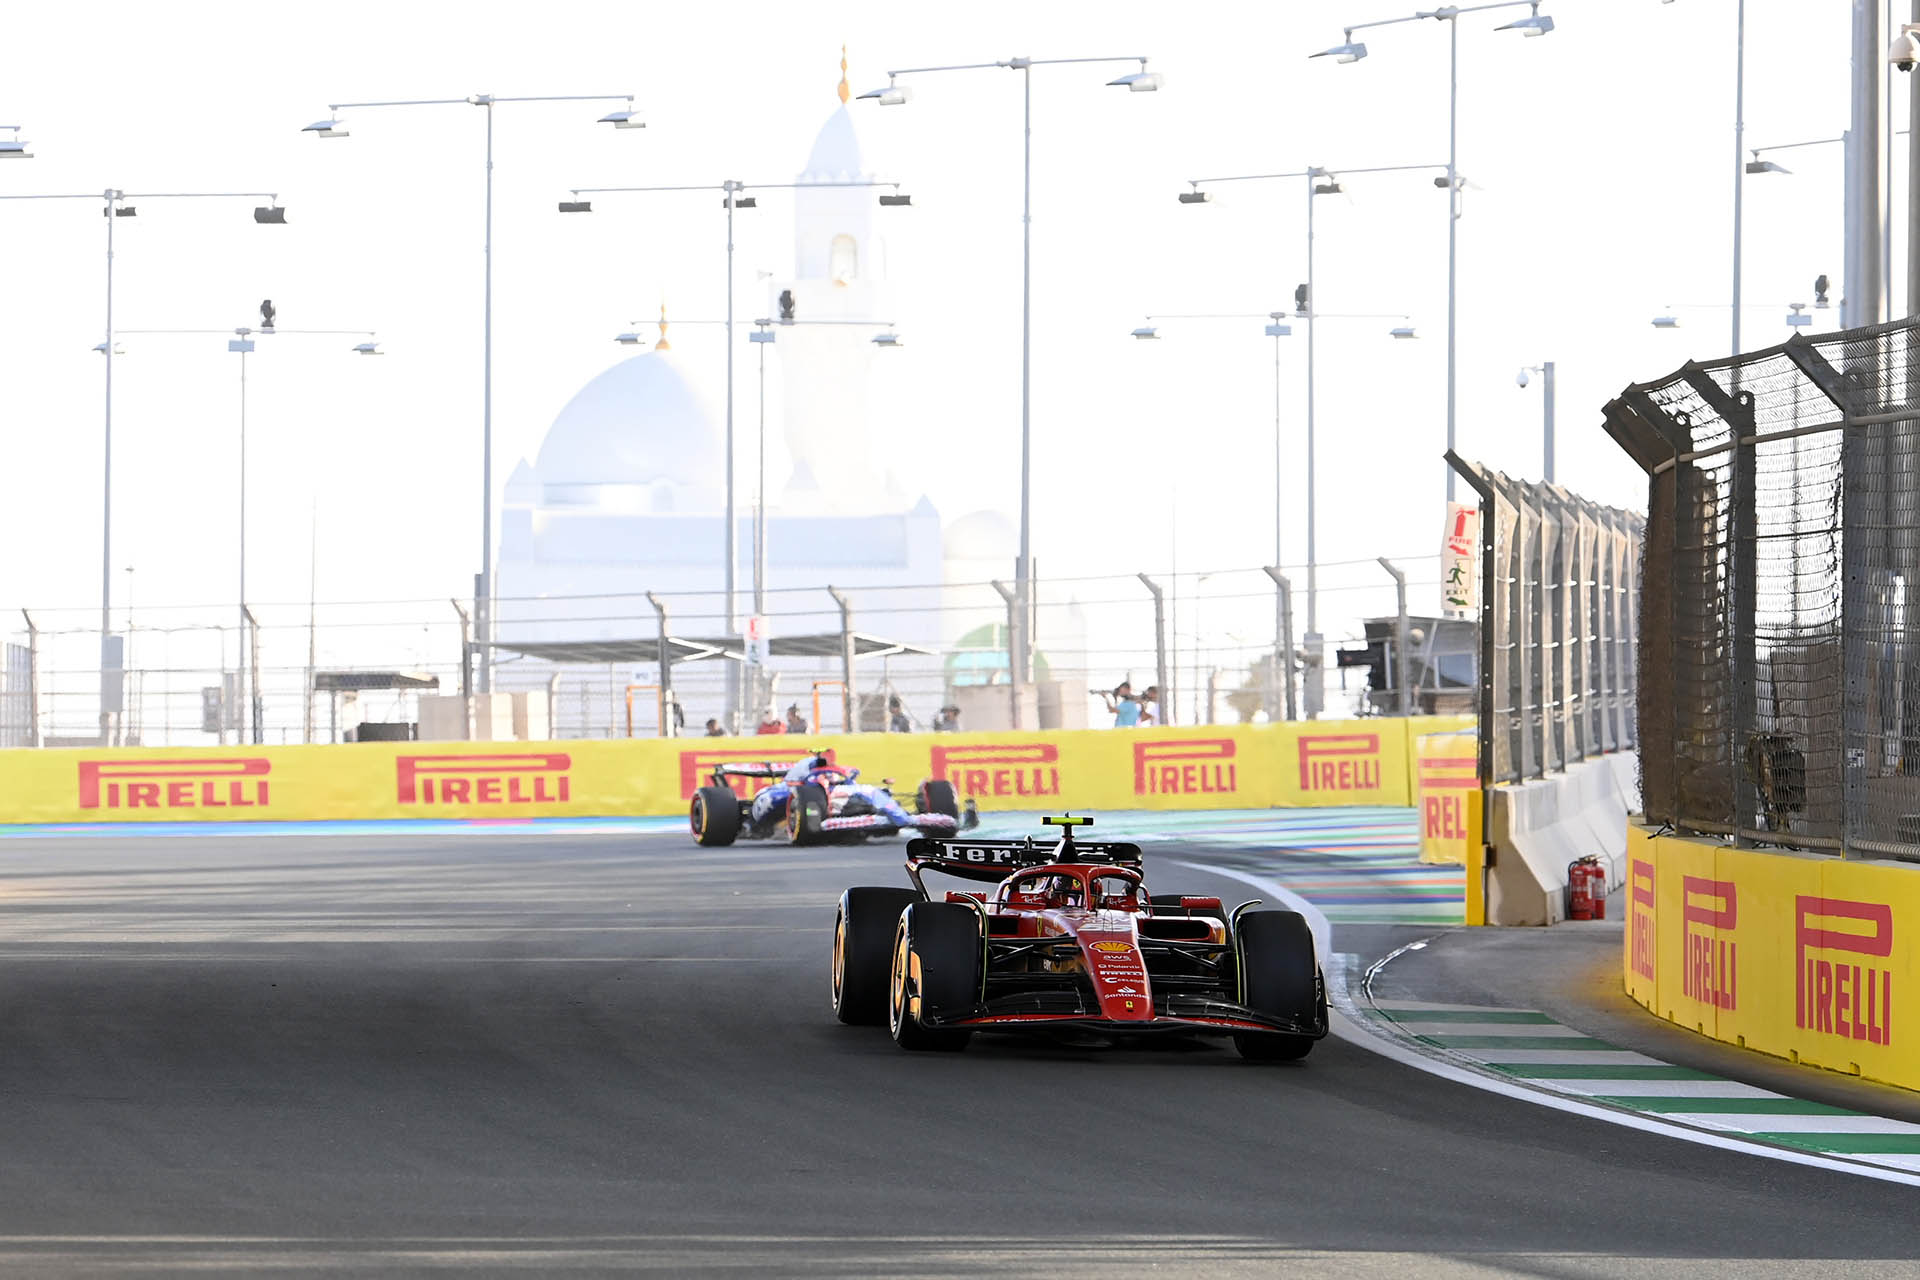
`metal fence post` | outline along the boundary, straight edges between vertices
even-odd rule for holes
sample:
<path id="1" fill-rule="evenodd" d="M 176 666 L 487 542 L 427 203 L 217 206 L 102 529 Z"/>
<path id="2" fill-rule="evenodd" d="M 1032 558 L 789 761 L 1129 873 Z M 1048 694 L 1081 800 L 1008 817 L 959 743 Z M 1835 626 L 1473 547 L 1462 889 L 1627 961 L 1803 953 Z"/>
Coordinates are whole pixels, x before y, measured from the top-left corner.
<path id="1" fill-rule="evenodd" d="M 1496 539 L 1497 501 L 1493 487 L 1482 471 L 1449 449 L 1446 460 L 1479 495 L 1480 552 L 1479 651 L 1478 775 L 1481 789 L 1500 779 L 1495 778 L 1494 735 L 1497 731 L 1495 706 L 1496 584 Z"/>
<path id="2" fill-rule="evenodd" d="M 29 745 L 36 748 L 40 747 L 43 741 L 40 729 L 39 704 L 39 661 L 38 630 L 28 610 L 22 609 L 27 628 L 29 656 L 28 673 L 28 717 Z"/>
<path id="3" fill-rule="evenodd" d="M 1144 572 L 1136 575 L 1152 595 L 1154 602 L 1157 703 L 1154 710 L 1157 722 L 1164 725 L 1172 722 L 1169 704 L 1165 606 L 1164 592 L 1160 586 Z"/>
<path id="4" fill-rule="evenodd" d="M 464 740 L 472 740 L 474 731 L 473 674 L 473 647 L 470 615 L 456 598 L 449 601 L 460 620 L 461 643 L 460 691 L 465 722 L 463 736 Z"/>
<path id="5" fill-rule="evenodd" d="M 1405 574 L 1385 557 L 1379 557 L 1378 562 L 1393 578 L 1396 584 L 1397 614 L 1395 646 L 1395 681 L 1397 692 L 1397 712 L 1404 717 L 1412 715 L 1410 632 Z"/>
<path id="6" fill-rule="evenodd" d="M 989 583 L 1001 597 L 1007 611 L 1006 635 L 1010 685 L 1009 724 L 1012 729 L 1021 729 L 1020 683 L 1016 673 L 1017 658 L 1014 651 L 1014 637 L 1018 634 L 1019 600 L 1018 592 L 997 579 Z"/>
<path id="7" fill-rule="evenodd" d="M 829 584 L 825 589 L 839 608 L 841 620 L 841 645 L 843 700 L 843 727 L 846 732 L 859 732 L 854 716 L 854 710 L 857 700 L 854 693 L 854 674 L 856 649 L 849 602 L 844 594 Z M 820 726 L 814 725 L 816 733 Z"/>
<path id="8" fill-rule="evenodd" d="M 658 627 L 658 662 L 661 705 L 663 712 L 659 718 L 658 736 L 665 737 L 671 736 L 671 715 L 665 711 L 672 705 L 672 668 L 669 635 L 669 621 L 667 604 L 651 591 L 647 591 L 644 596 L 656 611 Z"/>
<path id="9" fill-rule="evenodd" d="M 1264 571 L 1276 585 L 1278 617 L 1278 628 L 1276 638 L 1276 676 L 1282 691 L 1282 697 L 1276 711 L 1284 710 L 1284 718 L 1290 722 L 1298 719 L 1294 675 L 1295 658 L 1290 580 L 1275 566 L 1265 566 Z"/>
<path id="10" fill-rule="evenodd" d="M 248 695 L 243 709 L 247 717 L 247 724 L 243 726 L 243 735 L 248 735 L 252 745 L 261 745 L 264 737 L 264 704 L 260 681 L 261 672 L 259 626 L 250 609 L 243 606 L 248 636 L 248 653 L 246 659 L 249 669 L 249 684 Z"/>

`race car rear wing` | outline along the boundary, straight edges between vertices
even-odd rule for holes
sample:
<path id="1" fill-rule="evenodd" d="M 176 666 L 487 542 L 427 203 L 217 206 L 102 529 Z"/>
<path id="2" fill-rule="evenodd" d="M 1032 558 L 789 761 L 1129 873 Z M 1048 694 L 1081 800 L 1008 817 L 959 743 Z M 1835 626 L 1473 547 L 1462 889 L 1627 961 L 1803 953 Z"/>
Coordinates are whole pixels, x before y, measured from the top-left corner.
<path id="1" fill-rule="evenodd" d="M 713 774 L 723 777 L 774 778 L 784 777 L 796 762 L 780 763 L 769 761 L 752 762 L 722 763 L 713 767 Z"/>
<path id="2" fill-rule="evenodd" d="M 1106 863 L 1138 868 L 1143 858 L 1140 848 L 1135 844 L 1119 842 L 1062 841 L 1059 845 L 1039 844 L 1029 838 L 1018 840 L 956 840 L 921 836 L 908 842 L 906 852 L 910 868 L 917 866 L 968 879 L 995 882 L 1021 869 L 1061 862 Z"/>

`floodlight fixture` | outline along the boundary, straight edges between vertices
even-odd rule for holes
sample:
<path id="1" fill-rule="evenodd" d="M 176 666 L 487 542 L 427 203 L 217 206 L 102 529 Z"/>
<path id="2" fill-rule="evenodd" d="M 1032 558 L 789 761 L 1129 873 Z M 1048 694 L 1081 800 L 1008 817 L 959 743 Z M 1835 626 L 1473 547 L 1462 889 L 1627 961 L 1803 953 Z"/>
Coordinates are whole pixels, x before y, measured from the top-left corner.
<path id="1" fill-rule="evenodd" d="M 253 211 L 254 221 L 259 224 L 286 225 L 286 209 L 273 203 L 272 205 L 256 207 Z"/>
<path id="2" fill-rule="evenodd" d="M 255 344 L 252 338 L 245 337 L 238 337 L 228 340 L 227 348 L 230 353 L 248 353 L 255 350 Z"/>
<path id="3" fill-rule="evenodd" d="M 1139 340 L 1156 340 L 1160 337 L 1156 326 L 1144 325 L 1135 329 L 1131 333 L 1132 337 Z"/>
<path id="4" fill-rule="evenodd" d="M 730 194 L 723 198 L 722 208 L 732 207 L 739 209 L 748 209 L 757 207 L 757 201 L 756 197 Z"/>
<path id="5" fill-rule="evenodd" d="M 1327 181 L 1314 183 L 1313 194 L 1317 196 L 1322 195 L 1343 194 L 1343 187 L 1336 178 L 1331 178 Z"/>
<path id="6" fill-rule="evenodd" d="M 636 330 L 619 333 L 614 339 L 618 344 L 631 346 L 638 345 L 644 345 L 646 340 Z"/>
<path id="7" fill-rule="evenodd" d="M 1277 338 L 1291 336 L 1292 331 L 1291 326 L 1281 319 L 1281 313 L 1274 313 L 1273 322 L 1266 325 L 1264 331 L 1266 336 Z"/>
<path id="8" fill-rule="evenodd" d="M 370 340 L 356 345 L 351 349 L 354 353 L 364 356 L 377 356 L 385 354 L 379 348 L 379 342 Z"/>
<path id="9" fill-rule="evenodd" d="M 27 144 L 20 136 L 21 126 L 13 125 L 0 126 L 0 130 L 10 133 L 10 137 L 0 138 L 0 160 L 32 158 L 32 153 L 26 150 Z"/>
<path id="10" fill-rule="evenodd" d="M 328 118 L 305 126 L 301 131 L 314 133 L 321 138 L 342 138 L 350 136 L 350 132 L 342 126 L 342 122 L 337 118 Z"/>
<path id="11" fill-rule="evenodd" d="M 1310 58 L 1331 57 L 1340 63 L 1352 63 L 1367 57 L 1367 49 L 1364 43 L 1355 43 L 1352 38 L 1352 29 L 1344 30 L 1344 43 L 1311 55 Z"/>
<path id="12" fill-rule="evenodd" d="M 1395 327 L 1390 330 L 1390 336 L 1397 340 L 1410 340 L 1417 339 L 1418 335 L 1416 328 L 1410 323 Z"/>
<path id="13" fill-rule="evenodd" d="M 558 202 L 558 211 L 563 214 L 592 213 L 592 201 L 580 200 Z"/>
<path id="14" fill-rule="evenodd" d="M 1796 328 L 1812 326 L 1813 317 L 1805 313 L 1806 304 L 1797 302 L 1790 304 L 1790 313 L 1785 319 L 1787 326 Z"/>
<path id="15" fill-rule="evenodd" d="M 94 352 L 104 354 L 107 349 L 107 343 L 105 341 L 94 345 L 92 349 Z M 125 354 L 124 348 L 117 341 L 113 346 L 112 353 L 116 356 Z"/>
<path id="16" fill-rule="evenodd" d="M 137 207 L 132 205 L 116 204 L 111 207 L 111 214 L 115 217 L 130 217 L 137 216 Z M 103 216 L 108 213 L 108 209 L 102 208 Z"/>
<path id="17" fill-rule="evenodd" d="M 768 327 L 759 327 L 749 334 L 749 341 L 755 343 L 771 343 L 775 341 L 777 335 Z M 772 322 L 762 322 L 763 324 Z"/>
<path id="18" fill-rule="evenodd" d="M 883 194 L 878 197 L 880 207 L 909 207 L 912 203 L 912 198 L 910 194 L 896 191 L 890 194 Z"/>
<path id="19" fill-rule="evenodd" d="M 858 99 L 873 99 L 883 106 L 891 106 L 904 105 L 912 100 L 913 92 L 911 86 L 898 86 L 891 81 L 886 88 L 871 90 L 857 95 Z"/>
<path id="20" fill-rule="evenodd" d="M 1680 320 L 1677 315 L 1668 314 L 1655 316 L 1652 321 L 1653 328 L 1661 329 L 1677 329 L 1680 325 Z"/>
<path id="21" fill-rule="evenodd" d="M 1213 192 L 1200 190 L 1196 187 L 1193 191 L 1178 194 L 1178 201 L 1182 204 L 1203 204 L 1212 202 L 1214 198 Z"/>
<path id="22" fill-rule="evenodd" d="M 904 342 L 898 334 L 893 332 L 883 332 L 878 334 L 871 340 L 874 345 L 884 348 L 896 348 L 904 346 Z"/>
<path id="23" fill-rule="evenodd" d="M 1496 30 L 1519 30 L 1526 38 L 1536 38 L 1552 32 L 1554 28 L 1553 17 L 1541 15 L 1538 10 L 1538 2 L 1530 5 L 1530 16 L 1499 26 Z"/>
<path id="24" fill-rule="evenodd" d="M 610 124 L 617 129 L 638 129 L 647 127 L 642 113 L 632 108 L 631 100 L 629 100 L 628 109 L 621 111 L 614 111 L 600 117 L 597 122 Z"/>
<path id="25" fill-rule="evenodd" d="M 1162 74 L 1146 70 L 1146 60 L 1142 60 L 1140 72 L 1119 77 L 1106 83 L 1110 87 L 1126 87 L 1131 93 L 1155 92 L 1163 87 L 1164 81 Z"/>
<path id="26" fill-rule="evenodd" d="M 1745 163 L 1744 172 L 1749 175 L 1756 175 L 1770 173 L 1790 174 L 1792 171 L 1776 162 L 1760 159 L 1760 149 L 1754 149 L 1751 154 L 1751 158 Z"/>

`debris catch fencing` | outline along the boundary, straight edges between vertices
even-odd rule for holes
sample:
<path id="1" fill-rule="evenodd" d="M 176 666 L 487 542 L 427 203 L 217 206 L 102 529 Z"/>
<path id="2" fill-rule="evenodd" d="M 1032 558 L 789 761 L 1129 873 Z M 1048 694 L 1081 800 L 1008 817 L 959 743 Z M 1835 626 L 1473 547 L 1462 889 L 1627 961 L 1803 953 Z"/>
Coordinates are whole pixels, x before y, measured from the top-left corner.
<path id="1" fill-rule="evenodd" d="M 1600 506 L 1556 486 L 1516 480 L 1449 453 L 1448 461 L 1480 496 L 1480 581 L 1477 586 L 1481 643 L 1480 776 L 1489 785 L 1545 776 L 1595 756 L 1632 747 L 1637 742 L 1637 663 L 1633 645 L 1643 520 L 1636 513 Z"/>
<path id="2" fill-rule="evenodd" d="M 1720 361 L 1687 364 L 1668 377 L 1626 388 L 1606 409 L 1606 430 L 1650 476 L 1647 558 L 1641 615 L 1641 790 L 1648 820 L 1740 841 L 1862 856 L 1920 859 L 1920 493 L 1914 455 L 1920 444 L 1920 327 L 1904 322 L 1806 338 Z"/>

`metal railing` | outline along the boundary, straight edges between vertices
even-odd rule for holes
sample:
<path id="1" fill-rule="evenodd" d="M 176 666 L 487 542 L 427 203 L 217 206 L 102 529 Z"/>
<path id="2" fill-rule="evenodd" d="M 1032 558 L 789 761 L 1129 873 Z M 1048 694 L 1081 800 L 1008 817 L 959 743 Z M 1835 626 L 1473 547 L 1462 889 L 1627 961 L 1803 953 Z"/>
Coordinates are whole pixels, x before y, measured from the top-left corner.
<path id="1" fill-rule="evenodd" d="M 459 696 L 474 652 L 471 601 L 434 600 L 251 604 L 244 636 L 232 605 L 144 606 L 117 632 L 123 664 L 102 681 L 96 612 L 26 609 L 14 634 L 0 634 L 0 746 L 98 745 L 102 685 L 121 690 L 109 738 L 116 745 L 339 742 L 362 724 L 403 726 L 420 722 L 420 697 Z M 926 729 L 967 689 L 998 715 L 1009 690 L 1007 603 L 993 582 L 780 588 L 768 592 L 771 637 L 859 635 L 901 642 L 915 651 L 858 659 L 849 696 L 821 696 L 821 716 L 813 715 L 815 684 L 846 679 L 843 645 L 830 643 L 819 656 L 775 658 L 746 681 L 734 659 L 674 660 L 664 681 L 655 656 L 660 615 L 645 593 L 498 599 L 495 603 L 494 689 L 524 696 L 546 713 L 546 732 L 565 739 L 659 734 L 664 706 L 668 730 L 697 736 L 710 718 L 750 734 L 766 709 L 839 724 L 848 712 L 859 730 L 885 729 L 894 696 L 914 729 Z M 1397 633 L 1395 583 L 1372 558 L 1319 565 L 1323 611 L 1334 619 L 1325 653 L 1309 653 L 1290 629 L 1299 612 L 1288 590 L 1300 566 L 1102 575 L 1041 581 L 1035 597 L 1036 676 L 1053 691 L 1028 728 L 1111 724 L 1102 695 L 1129 679 L 1136 694 L 1163 687 L 1155 718 L 1188 724 L 1288 718 L 1300 704 L 1310 666 L 1321 663 L 1330 684 L 1326 716 L 1391 714 L 1398 695 L 1369 687 L 1364 671 L 1337 669 L 1335 649 L 1368 640 L 1368 617 Z M 725 638 L 724 610 L 719 592 L 658 594 L 675 637 Z M 620 660 L 557 663 L 516 654 L 516 641 L 625 641 Z M 1395 558 L 1413 596 L 1439 597 L 1437 556 Z M 662 696 L 635 695 L 629 712 L 628 686 L 667 685 Z M 975 719 L 962 728 L 1001 728 Z"/>
<path id="2" fill-rule="evenodd" d="M 1740 841 L 1865 856 L 1920 859 L 1920 497 L 1913 464 L 1920 449 L 1920 326 L 1898 323 L 1822 335 L 1711 363 L 1690 363 L 1665 378 L 1629 387 L 1606 407 L 1606 430 L 1650 476 L 1648 554 L 1642 613 L 1642 792 L 1648 819 Z"/>
<path id="3" fill-rule="evenodd" d="M 1597 505 L 1559 487 L 1516 480 L 1449 453 L 1449 463 L 1480 496 L 1480 580 L 1477 586 L 1481 644 L 1481 779 L 1496 784 L 1541 777 L 1598 755 L 1631 747 L 1637 742 L 1638 663 L 1634 648 L 1643 522 L 1638 514 Z"/>

